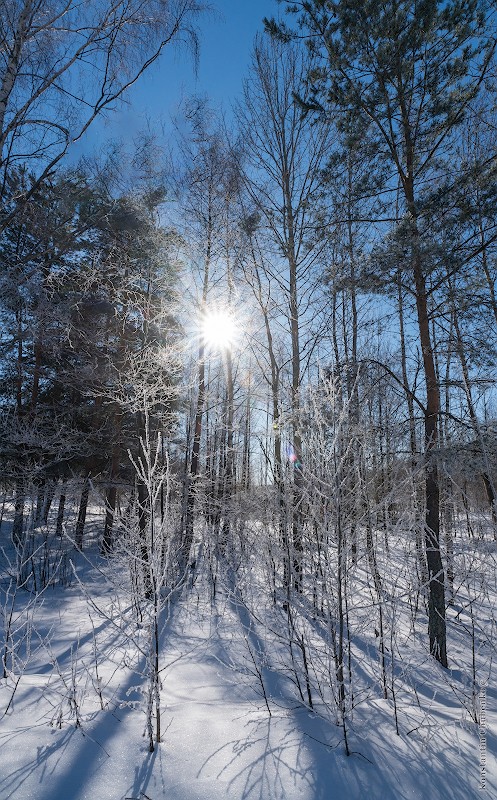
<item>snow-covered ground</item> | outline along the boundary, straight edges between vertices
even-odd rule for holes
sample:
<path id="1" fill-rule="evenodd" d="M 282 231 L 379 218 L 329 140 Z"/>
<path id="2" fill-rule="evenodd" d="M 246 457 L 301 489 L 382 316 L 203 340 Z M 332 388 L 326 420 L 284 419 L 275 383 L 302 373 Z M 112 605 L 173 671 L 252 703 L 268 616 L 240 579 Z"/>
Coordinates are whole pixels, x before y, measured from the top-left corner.
<path id="1" fill-rule="evenodd" d="M 471 691 L 461 669 L 442 670 L 414 643 L 408 671 L 398 666 L 396 676 L 399 736 L 396 732 L 392 701 L 364 687 L 371 685 L 371 678 L 357 679 L 357 697 L 347 722 L 351 756 L 344 754 L 343 731 L 318 701 L 313 712 L 300 701 L 290 672 L 277 645 L 276 616 L 261 602 L 257 608 L 257 580 L 255 574 L 250 597 L 228 588 L 229 580 L 219 580 L 214 598 L 207 580 L 200 579 L 162 616 L 161 651 L 161 708 L 162 742 L 150 753 L 145 729 L 147 616 L 139 626 L 123 580 L 90 548 L 90 558 L 79 555 L 71 585 L 49 587 L 36 599 L 23 591 L 14 599 L 4 594 L 4 619 L 10 618 L 15 657 L 7 678 L 0 681 L 0 800 L 123 800 L 129 798 L 156 800 L 382 800 L 468 800 L 479 797 L 497 797 L 497 688 L 491 677 L 485 693 L 486 723 L 479 726 L 471 717 Z M 354 652 L 354 670 L 371 676 L 371 648 L 358 637 Z M 486 790 L 481 789 L 483 745 L 485 762 Z M 453 654 L 459 640 L 452 638 Z"/>

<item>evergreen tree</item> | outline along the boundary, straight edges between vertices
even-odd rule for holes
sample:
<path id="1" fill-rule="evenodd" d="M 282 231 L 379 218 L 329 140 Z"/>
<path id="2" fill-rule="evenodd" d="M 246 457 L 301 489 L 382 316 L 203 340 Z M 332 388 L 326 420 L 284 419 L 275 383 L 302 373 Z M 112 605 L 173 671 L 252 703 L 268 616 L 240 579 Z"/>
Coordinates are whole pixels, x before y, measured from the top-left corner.
<path id="1" fill-rule="evenodd" d="M 440 491 L 435 452 L 437 444 L 441 405 L 430 322 L 429 294 L 422 236 L 423 196 L 429 183 L 438 180 L 449 168 L 457 129 L 481 86 L 494 53 L 495 39 L 485 31 L 484 6 L 475 0 L 452 0 L 448 2 L 425 0 L 308 0 L 286 6 L 288 11 L 299 14 L 299 36 L 304 36 L 310 49 L 320 56 L 321 62 L 310 77 L 314 85 L 313 103 L 307 105 L 320 113 L 339 112 L 369 132 L 378 150 L 394 170 L 388 188 L 395 191 L 400 188 L 404 216 L 403 223 L 416 305 L 419 338 L 422 354 L 426 396 L 424 416 L 426 516 L 425 539 L 429 578 L 428 590 L 430 651 L 443 666 L 447 666 L 444 573 L 439 544 L 440 514 Z M 293 38 L 291 28 L 266 20 L 270 32 L 284 39 Z"/>

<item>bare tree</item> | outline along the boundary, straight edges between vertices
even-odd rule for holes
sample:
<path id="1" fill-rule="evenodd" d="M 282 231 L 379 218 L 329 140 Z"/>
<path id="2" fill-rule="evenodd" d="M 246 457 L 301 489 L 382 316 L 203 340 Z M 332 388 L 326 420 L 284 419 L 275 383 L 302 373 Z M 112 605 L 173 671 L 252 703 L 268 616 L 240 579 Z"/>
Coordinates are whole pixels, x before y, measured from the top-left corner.
<path id="1" fill-rule="evenodd" d="M 0 197 L 10 170 L 21 163 L 31 162 L 36 178 L 29 190 L 14 198 L 3 210 L 1 226 L 5 227 L 16 212 L 18 205 L 26 201 L 67 153 L 71 145 L 81 138 L 98 115 L 113 109 L 124 94 L 160 56 L 165 47 L 174 42 L 188 41 L 196 51 L 197 39 L 193 21 L 203 6 L 195 0 L 110 0 L 94 3 L 71 0 L 1 0 L 0 9 Z"/>
<path id="2" fill-rule="evenodd" d="M 186 109 L 190 132 L 180 142 L 185 168 L 179 187 L 181 208 L 180 228 L 184 226 L 189 256 L 194 268 L 190 277 L 193 283 L 192 300 L 197 315 L 198 359 L 196 364 L 194 381 L 198 388 L 193 402 L 189 451 L 186 458 L 185 490 L 184 495 L 182 561 L 186 568 L 194 536 L 195 505 L 201 474 L 201 444 L 204 431 L 205 400 L 209 389 L 206 365 L 207 358 L 206 343 L 202 336 L 202 322 L 220 299 L 224 307 L 228 308 L 232 291 L 232 271 L 230 263 L 233 248 L 230 235 L 232 210 L 237 191 L 237 166 L 229 150 L 226 138 L 219 125 L 212 125 L 213 114 L 203 101 L 193 100 Z M 227 493 L 232 483 L 232 447 L 233 389 L 231 356 L 227 357 L 227 436 L 226 465 Z"/>
<path id="3" fill-rule="evenodd" d="M 304 78 L 309 66 L 304 57 L 295 49 L 288 49 L 284 55 L 280 44 L 259 38 L 255 44 L 251 77 L 245 86 L 243 106 L 239 108 L 238 116 L 247 159 L 246 186 L 255 208 L 260 215 L 265 235 L 267 257 L 263 264 L 267 291 L 271 283 L 278 288 L 278 299 L 273 311 L 287 326 L 290 341 L 288 370 L 290 374 L 291 459 L 294 466 L 294 493 L 292 507 L 293 573 L 295 587 L 300 591 L 302 587 L 303 522 L 302 513 L 302 444 L 299 421 L 302 380 L 317 342 L 315 321 L 319 316 L 317 302 L 320 286 L 318 264 L 324 245 L 317 233 L 315 198 L 319 188 L 320 171 L 323 166 L 330 139 L 330 127 L 319 123 L 312 127 L 308 125 L 294 99 L 294 92 L 302 93 L 305 89 Z M 273 388 L 276 375 L 274 363 L 271 368 Z M 281 419 L 273 419 L 277 427 Z"/>

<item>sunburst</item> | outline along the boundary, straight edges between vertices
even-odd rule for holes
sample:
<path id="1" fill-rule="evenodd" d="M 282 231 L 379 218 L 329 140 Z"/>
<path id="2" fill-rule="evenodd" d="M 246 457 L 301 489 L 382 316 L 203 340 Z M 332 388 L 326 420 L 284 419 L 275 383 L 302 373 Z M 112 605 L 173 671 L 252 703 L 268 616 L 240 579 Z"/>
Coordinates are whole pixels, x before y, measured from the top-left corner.
<path id="1" fill-rule="evenodd" d="M 217 309 L 206 312 L 203 316 L 201 323 L 201 335 L 204 342 L 210 349 L 225 350 L 231 349 L 236 343 L 240 333 L 237 323 L 233 314 L 230 310 L 222 309 Z"/>

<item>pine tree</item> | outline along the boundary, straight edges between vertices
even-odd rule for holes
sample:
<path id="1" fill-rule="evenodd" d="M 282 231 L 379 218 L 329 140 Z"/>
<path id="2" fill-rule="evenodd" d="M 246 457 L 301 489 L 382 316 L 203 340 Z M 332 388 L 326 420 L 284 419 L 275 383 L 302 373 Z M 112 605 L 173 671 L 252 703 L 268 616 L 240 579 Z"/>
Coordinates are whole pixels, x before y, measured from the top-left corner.
<path id="1" fill-rule="evenodd" d="M 320 56 L 320 63 L 310 77 L 314 84 L 313 102 L 307 106 L 321 113 L 340 113 L 369 133 L 384 161 L 390 163 L 395 175 L 385 188 L 395 190 L 400 186 L 411 276 L 415 295 L 419 340 L 422 353 L 426 398 L 424 416 L 425 448 L 425 542 L 429 576 L 428 594 L 430 651 L 443 666 L 447 666 L 444 575 L 439 542 L 440 518 L 439 481 L 435 456 L 441 408 L 430 321 L 429 294 L 422 236 L 423 196 L 428 184 L 449 168 L 449 158 L 456 131 L 482 84 L 495 49 L 495 40 L 485 34 L 483 6 L 475 0 L 364 0 L 308 0 L 286 6 L 288 11 L 299 14 L 298 25 L 310 49 Z M 265 23 L 273 34 L 287 40 L 292 38 L 293 30 L 272 20 Z"/>

